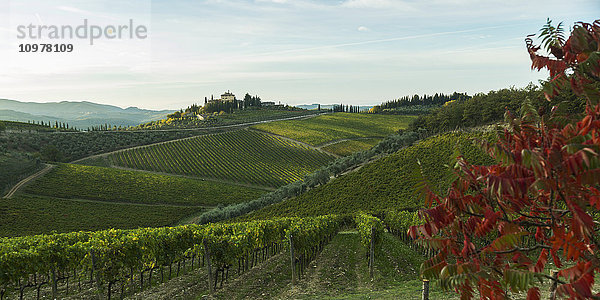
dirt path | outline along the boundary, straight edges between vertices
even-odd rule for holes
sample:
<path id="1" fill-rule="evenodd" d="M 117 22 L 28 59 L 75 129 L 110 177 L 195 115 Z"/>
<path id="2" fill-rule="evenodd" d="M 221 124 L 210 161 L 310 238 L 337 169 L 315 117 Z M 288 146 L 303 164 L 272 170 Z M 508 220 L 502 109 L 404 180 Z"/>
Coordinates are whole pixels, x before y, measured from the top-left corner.
<path id="1" fill-rule="evenodd" d="M 289 288 L 283 291 L 277 298 L 280 299 L 301 299 L 308 298 L 313 299 L 326 298 L 330 298 L 342 295 L 348 296 L 357 293 L 364 292 L 367 288 L 363 273 L 368 277 L 368 270 L 366 266 L 366 260 L 356 231 L 339 232 L 333 239 L 323 250 L 314 261 L 310 263 L 304 275 L 293 289 Z"/>
<path id="2" fill-rule="evenodd" d="M 10 198 L 21 188 L 31 181 L 45 174 L 55 167 L 55 165 L 48 164 L 44 164 L 45 166 L 43 169 L 26 178 L 22 180 L 12 187 L 10 191 L 3 197 L 7 199 Z"/>

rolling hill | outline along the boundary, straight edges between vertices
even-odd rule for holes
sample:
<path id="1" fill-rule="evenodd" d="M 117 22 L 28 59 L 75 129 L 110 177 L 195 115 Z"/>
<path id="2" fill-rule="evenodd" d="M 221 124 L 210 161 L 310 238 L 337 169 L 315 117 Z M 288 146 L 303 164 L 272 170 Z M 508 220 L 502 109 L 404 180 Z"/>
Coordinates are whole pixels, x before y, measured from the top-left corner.
<path id="1" fill-rule="evenodd" d="M 26 122 L 31 120 L 36 121 L 52 122 L 57 121 L 66 123 L 81 128 L 108 123 L 109 124 L 119 126 L 132 126 L 164 118 L 168 114 L 173 112 L 170 110 L 155 111 L 134 107 L 129 107 L 124 109 L 116 106 L 101 104 L 85 101 L 68 101 L 43 103 L 31 102 L 22 102 L 14 100 L 0 99 L 0 120 L 17 121 Z"/>
<path id="2" fill-rule="evenodd" d="M 421 177 L 420 169 L 430 183 L 441 192 L 447 188 L 452 178 L 452 171 L 445 165 L 450 165 L 455 155 L 462 153 L 467 160 L 481 164 L 492 163 L 491 159 L 472 141 L 476 140 L 490 139 L 494 136 L 490 133 L 472 132 L 450 132 L 426 139 L 386 157 L 365 165 L 355 172 L 351 172 L 296 197 L 270 206 L 241 217 L 235 220 L 266 219 L 276 216 L 311 216 L 325 214 L 350 214 L 360 211 L 371 211 L 375 212 L 390 209 L 417 209 L 422 205 L 416 187 Z"/>
<path id="3" fill-rule="evenodd" d="M 313 171 L 333 159 L 331 155 L 288 140 L 249 130 L 239 130 L 225 133 L 208 135 L 124 151 L 110 155 L 107 159 L 114 165 L 135 169 L 216 179 L 257 185 L 267 187 L 277 187 L 301 179 L 304 175 Z"/>
<path id="4" fill-rule="evenodd" d="M 371 138 L 382 138 L 394 133 L 401 129 L 405 129 L 413 118 L 412 116 L 377 115 L 344 113 L 334 113 L 320 116 L 308 119 L 279 122 L 275 122 L 264 124 L 258 124 L 251 128 L 290 138 L 315 146 L 322 145 L 326 143 L 344 139 Z"/>
<path id="5" fill-rule="evenodd" d="M 145 204 L 161 204 L 187 206 L 212 206 L 243 202 L 259 197 L 265 191 L 246 187 L 236 186 L 216 182 L 206 181 L 175 176 L 168 176 L 136 171 L 122 170 L 111 168 L 65 164 L 56 167 L 47 174 L 25 188 L 24 192 L 28 194 L 62 198 L 95 200 L 107 202 L 113 202 Z"/>

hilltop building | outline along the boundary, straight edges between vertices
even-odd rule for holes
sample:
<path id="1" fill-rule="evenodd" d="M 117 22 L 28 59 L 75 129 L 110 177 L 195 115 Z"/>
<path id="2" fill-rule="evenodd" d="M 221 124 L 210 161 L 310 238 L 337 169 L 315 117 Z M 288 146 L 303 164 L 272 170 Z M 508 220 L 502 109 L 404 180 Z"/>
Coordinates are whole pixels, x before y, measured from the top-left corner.
<path id="1" fill-rule="evenodd" d="M 205 104 L 209 102 L 232 102 L 237 100 L 234 94 L 232 93 L 228 90 L 228 91 L 222 94 L 220 99 L 214 99 L 214 97 L 212 94 L 210 100 L 207 99 L 207 97 L 205 97 Z"/>
<path id="2" fill-rule="evenodd" d="M 221 95 L 221 97 L 220 101 L 235 101 L 236 99 L 235 95 L 228 90 L 227 92 Z"/>

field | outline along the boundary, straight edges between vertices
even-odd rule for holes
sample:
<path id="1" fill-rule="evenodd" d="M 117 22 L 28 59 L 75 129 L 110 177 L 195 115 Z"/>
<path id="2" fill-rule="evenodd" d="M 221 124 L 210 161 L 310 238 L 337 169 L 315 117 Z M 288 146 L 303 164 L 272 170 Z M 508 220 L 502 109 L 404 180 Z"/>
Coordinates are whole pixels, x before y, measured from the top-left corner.
<path id="1" fill-rule="evenodd" d="M 86 230 L 99 230 L 113 228 L 120 228 L 124 229 L 150 226 L 154 227 L 172 225 L 176 224 L 180 220 L 192 214 L 200 213 L 203 209 L 198 207 L 154 206 L 144 205 L 107 203 L 88 201 L 78 201 L 38 196 L 20 195 L 9 199 L 1 199 L 0 204 L 0 236 L 19 236 L 57 232 L 68 232 Z"/>
<path id="2" fill-rule="evenodd" d="M 366 150 L 371 148 L 381 141 L 381 139 L 375 138 L 368 138 L 364 139 L 344 141 L 326 146 L 321 148 L 328 152 L 333 153 L 340 156 L 346 156 L 351 154 L 355 152 Z"/>
<path id="3" fill-rule="evenodd" d="M 491 158 L 472 142 L 473 138 L 488 138 L 492 135 L 473 132 L 451 132 L 424 140 L 410 147 L 405 148 L 389 156 L 366 165 L 360 169 L 333 180 L 323 186 L 318 187 L 299 196 L 267 207 L 239 218 L 240 220 L 270 218 L 274 216 L 307 216 L 334 213 L 341 214 L 359 211 L 379 211 L 388 209 L 419 208 L 421 204 L 416 188 L 421 176 L 419 170 L 422 169 L 425 176 L 439 191 L 443 191 L 449 184 L 452 177 L 452 171 L 444 164 L 451 165 L 452 159 L 460 152 L 471 162 L 484 164 L 492 162 Z M 418 159 L 421 163 L 421 167 L 416 163 Z"/>
<path id="4" fill-rule="evenodd" d="M 248 130 L 239 130 L 220 134 L 209 135 L 157 145 L 119 152 L 111 155 L 109 159 L 115 165 L 129 168 L 184 175 L 218 179 L 227 181 L 244 183 L 267 187 L 276 187 L 299 180 L 305 175 L 332 160 L 332 156 L 296 143 L 268 135 Z"/>
<path id="5" fill-rule="evenodd" d="M 160 175 L 141 172 L 98 167 L 63 164 L 56 167 L 52 171 L 26 187 L 24 192 L 30 194 L 72 199 L 83 199 L 103 201 L 148 204 L 160 204 L 190 206 L 216 206 L 220 204 L 224 205 L 248 201 L 258 197 L 265 191 L 262 190 L 220 183 L 180 177 Z"/>
<path id="6" fill-rule="evenodd" d="M 415 117 L 411 116 L 389 115 L 367 114 L 341 113 L 329 114 L 307 119 L 278 122 L 274 122 L 252 126 L 252 128 L 287 137 L 316 146 L 329 142 L 344 139 L 350 139 L 370 137 L 377 137 L 382 138 L 407 127 L 410 122 Z"/>

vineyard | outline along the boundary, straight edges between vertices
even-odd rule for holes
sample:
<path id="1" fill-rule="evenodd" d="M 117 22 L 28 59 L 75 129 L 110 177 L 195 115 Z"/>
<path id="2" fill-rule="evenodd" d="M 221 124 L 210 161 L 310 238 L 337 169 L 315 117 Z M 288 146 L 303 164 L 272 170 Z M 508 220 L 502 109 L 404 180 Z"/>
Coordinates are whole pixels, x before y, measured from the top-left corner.
<path id="1" fill-rule="evenodd" d="M 332 160 L 332 156 L 283 139 L 260 133 L 247 130 L 236 131 L 199 137 L 115 153 L 109 158 L 114 165 L 136 169 L 217 179 L 251 184 L 268 187 L 276 187 L 299 180 L 305 175 Z"/>
<path id="2" fill-rule="evenodd" d="M 202 212 L 204 208 L 194 207 L 155 205 L 121 204 L 93 201 L 81 201 L 29 195 L 18 195 L 9 199 L 1 199 L 0 204 L 0 237 L 13 236 L 19 236 L 57 232 L 67 232 L 83 230 L 100 230 L 112 228 L 120 228 L 127 229 L 151 226 L 168 226 L 176 224 L 180 220 L 188 216 Z"/>
<path id="3" fill-rule="evenodd" d="M 367 138 L 369 139 L 364 139 L 344 141 L 323 147 L 322 149 L 328 152 L 333 153 L 340 156 L 346 156 L 356 152 L 366 150 L 371 148 L 381 141 L 381 139 L 375 138 Z"/>
<path id="4" fill-rule="evenodd" d="M 82 231 L 62 234 L 42 235 L 0 239 L 0 297 L 40 298 L 40 294 L 50 295 L 54 299 L 73 293 L 98 293 L 103 298 L 108 298 L 117 293 L 122 297 L 152 286 L 153 282 L 164 281 L 185 272 L 207 272 L 208 288 L 211 293 L 221 285 L 235 270 L 238 276 L 262 261 L 288 247 L 292 254 L 292 264 L 298 263 L 298 272 L 302 272 L 308 260 L 334 236 L 344 219 L 335 215 L 304 219 L 288 218 L 229 224 L 189 225 L 176 227 L 144 228 L 129 230 L 109 230 L 93 232 Z"/>
<path id="5" fill-rule="evenodd" d="M 172 176 L 159 175 L 135 171 L 67 164 L 63 164 L 56 167 L 50 172 L 25 188 L 24 192 L 30 194 L 72 199 L 85 199 L 112 202 L 179 205 L 186 206 L 216 206 L 220 204 L 230 204 L 248 201 L 259 197 L 265 191 L 256 189 L 215 182 Z"/>
<path id="6" fill-rule="evenodd" d="M 492 162 L 491 158 L 484 153 L 474 140 L 481 139 L 489 139 L 494 135 L 490 133 L 468 132 L 450 132 L 426 139 L 386 157 L 365 165 L 360 169 L 333 180 L 327 184 L 311 190 L 297 197 L 267 207 L 239 218 L 239 220 L 270 218 L 274 216 L 312 216 L 326 213 L 345 214 L 363 210 L 375 212 L 390 209 L 410 209 L 419 208 L 421 204 L 416 187 L 422 177 L 421 171 L 435 189 L 443 190 L 449 185 L 452 173 L 447 165 L 452 165 L 453 158 L 461 153 L 470 161 L 484 164 Z"/>
<path id="7" fill-rule="evenodd" d="M 414 118 L 413 116 L 388 115 L 364 114 L 338 113 L 324 115 L 309 119 L 288 121 L 274 122 L 252 126 L 252 128 L 287 137 L 316 146 L 329 142 L 342 139 L 347 139 L 371 137 L 377 137 L 382 138 L 396 132 L 401 129 L 405 129 Z"/>
<path id="8" fill-rule="evenodd" d="M 113 229 L 93 232 L 87 231 L 0 239 L 0 291 L 2 299 L 25 298 L 29 299 L 74 297 L 107 299 L 128 297 L 141 298 L 196 298 L 210 293 L 218 298 L 266 297 L 271 298 L 319 298 L 345 295 L 379 295 L 385 299 L 398 294 L 420 299 L 418 268 L 424 257 L 421 248 L 386 231 L 385 227 L 396 228 L 402 224 L 414 225 L 416 214 L 399 211 L 382 219 L 361 212 L 353 218 L 331 215 L 307 218 L 275 218 L 269 220 L 224 224 L 193 225 L 125 230 Z M 437 289 L 432 295 L 438 299 L 448 299 L 449 295 Z M 357 230 L 338 232 L 342 228 L 348 230 L 355 226 Z"/>

